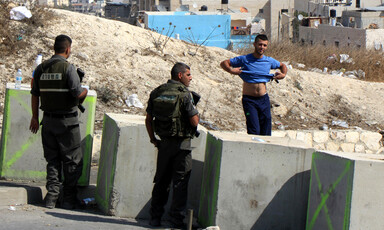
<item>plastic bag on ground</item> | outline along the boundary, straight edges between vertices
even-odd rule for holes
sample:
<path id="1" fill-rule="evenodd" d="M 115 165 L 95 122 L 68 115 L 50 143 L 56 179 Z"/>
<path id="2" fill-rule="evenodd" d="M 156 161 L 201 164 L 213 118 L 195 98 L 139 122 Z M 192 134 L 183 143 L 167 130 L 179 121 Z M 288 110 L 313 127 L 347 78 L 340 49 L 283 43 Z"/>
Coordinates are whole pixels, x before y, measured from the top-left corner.
<path id="1" fill-rule="evenodd" d="M 132 106 L 140 108 L 144 108 L 143 104 L 142 104 L 138 98 L 138 95 L 136 94 L 131 94 L 133 95 L 129 95 L 127 100 L 125 100 L 126 104 L 130 107 Z"/>
<path id="2" fill-rule="evenodd" d="M 32 13 L 24 6 L 19 6 L 11 9 L 10 14 L 10 19 L 15 20 L 21 20 L 26 18 L 30 18 L 32 17 Z"/>

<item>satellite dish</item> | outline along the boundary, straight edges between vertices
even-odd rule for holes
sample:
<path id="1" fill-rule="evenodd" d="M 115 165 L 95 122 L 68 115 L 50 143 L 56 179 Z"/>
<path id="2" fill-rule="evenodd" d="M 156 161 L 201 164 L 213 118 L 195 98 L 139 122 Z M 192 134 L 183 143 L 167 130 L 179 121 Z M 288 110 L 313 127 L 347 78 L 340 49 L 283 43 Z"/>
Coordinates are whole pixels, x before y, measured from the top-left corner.
<path id="1" fill-rule="evenodd" d="M 298 16 L 298 20 L 300 20 L 300 22 L 303 18 L 303 15 L 299 14 Z"/>
<path id="2" fill-rule="evenodd" d="M 196 8 L 199 6 L 195 3 L 193 3 L 193 8 L 197 9 Z"/>

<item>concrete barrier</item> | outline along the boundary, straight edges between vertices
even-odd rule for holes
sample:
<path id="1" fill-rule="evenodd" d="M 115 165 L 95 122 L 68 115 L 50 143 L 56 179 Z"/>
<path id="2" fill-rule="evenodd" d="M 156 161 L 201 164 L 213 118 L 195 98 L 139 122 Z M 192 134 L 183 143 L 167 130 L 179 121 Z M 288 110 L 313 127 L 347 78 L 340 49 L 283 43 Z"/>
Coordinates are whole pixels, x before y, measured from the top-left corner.
<path id="1" fill-rule="evenodd" d="M 209 131 L 207 138 L 207 142 L 202 185 L 202 189 L 198 222 L 204 227 L 217 225 L 222 229 L 293 229 L 298 230 L 305 228 L 308 198 L 311 158 L 314 149 L 306 147 L 303 142 L 286 138 L 247 135 L 225 132 Z"/>
<path id="2" fill-rule="evenodd" d="M 384 225 L 384 220 L 380 214 L 384 209 L 384 183 L 382 183 L 384 176 L 384 156 L 370 154 L 342 153 L 324 152 L 318 151 L 313 154 L 311 176 L 311 180 L 306 230 L 341 229 L 349 230 L 368 229 L 382 229 Z"/>
<path id="3" fill-rule="evenodd" d="M 13 83 L 8 83 L 6 87 L 6 93 L 5 97 L 0 158 L 0 177 L 11 179 L 41 181 L 45 180 L 46 176 L 46 162 L 43 155 L 43 151 L 41 139 L 41 128 L 37 134 L 32 134 L 29 130 L 30 120 L 32 115 L 31 106 L 31 100 L 30 87 L 24 84 L 20 90 L 16 90 Z M 92 154 L 92 148 L 95 114 L 97 94 L 94 90 L 90 90 L 86 99 L 83 104 L 86 109 L 84 113 L 80 113 L 79 117 L 82 142 L 82 148 L 84 156 L 84 164 L 83 171 L 78 184 L 86 187 L 89 183 L 90 170 Z M 43 113 L 40 109 L 39 115 L 41 120 Z"/>
<path id="4" fill-rule="evenodd" d="M 148 219 L 151 195 L 153 184 L 153 180 L 156 168 L 157 150 L 150 142 L 147 133 L 145 125 L 145 117 L 141 116 L 108 113 L 104 115 L 102 139 L 99 164 L 96 194 L 96 200 L 99 206 L 106 214 L 125 217 L 144 219 Z M 189 185 L 188 208 L 192 208 L 197 214 L 200 197 L 201 180 L 203 168 L 203 163 L 205 151 L 206 131 L 203 127 L 199 127 L 200 134 L 199 138 L 194 138 L 191 145 L 196 148 L 192 151 L 193 163 L 193 167 Z"/>

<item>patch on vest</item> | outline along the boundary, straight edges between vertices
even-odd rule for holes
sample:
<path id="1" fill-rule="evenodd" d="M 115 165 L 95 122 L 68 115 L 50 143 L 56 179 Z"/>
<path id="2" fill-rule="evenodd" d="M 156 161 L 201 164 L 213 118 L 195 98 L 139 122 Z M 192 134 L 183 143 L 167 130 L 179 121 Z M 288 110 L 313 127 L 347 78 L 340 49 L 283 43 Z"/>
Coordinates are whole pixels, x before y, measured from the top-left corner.
<path id="1" fill-rule="evenodd" d="M 40 80 L 62 80 L 62 73 L 43 73 L 40 78 Z"/>

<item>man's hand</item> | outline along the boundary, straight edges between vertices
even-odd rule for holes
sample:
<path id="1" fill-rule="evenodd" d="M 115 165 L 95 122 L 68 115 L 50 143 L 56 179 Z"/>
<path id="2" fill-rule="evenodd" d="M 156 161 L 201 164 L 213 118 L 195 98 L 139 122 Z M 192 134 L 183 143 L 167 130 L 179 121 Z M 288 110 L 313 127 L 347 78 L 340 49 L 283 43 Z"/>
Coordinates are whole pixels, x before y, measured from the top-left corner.
<path id="1" fill-rule="evenodd" d="M 230 73 L 236 75 L 240 75 L 242 72 L 241 67 L 237 67 L 239 68 L 231 68 Z"/>
<path id="2" fill-rule="evenodd" d="M 39 122 L 37 118 L 32 118 L 30 123 L 30 127 L 29 128 L 32 133 L 36 134 L 38 132 L 39 128 Z"/>
<path id="3" fill-rule="evenodd" d="M 149 141 L 156 147 L 158 147 L 158 143 L 159 139 L 158 141 L 155 137 L 155 139 Z"/>
<path id="4" fill-rule="evenodd" d="M 275 71 L 275 74 L 273 78 L 273 79 L 280 80 L 284 78 L 285 78 L 286 75 L 282 73 L 277 71 L 276 73 Z"/>

